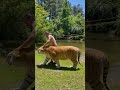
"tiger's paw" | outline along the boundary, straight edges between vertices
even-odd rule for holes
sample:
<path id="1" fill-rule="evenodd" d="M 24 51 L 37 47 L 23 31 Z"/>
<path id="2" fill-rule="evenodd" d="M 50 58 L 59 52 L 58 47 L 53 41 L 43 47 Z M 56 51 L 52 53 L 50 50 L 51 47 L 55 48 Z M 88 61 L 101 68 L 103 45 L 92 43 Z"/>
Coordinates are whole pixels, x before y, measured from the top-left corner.
<path id="1" fill-rule="evenodd" d="M 39 68 L 41 68 L 46 66 L 46 64 L 41 64 L 39 65 L 35 65 Z"/>

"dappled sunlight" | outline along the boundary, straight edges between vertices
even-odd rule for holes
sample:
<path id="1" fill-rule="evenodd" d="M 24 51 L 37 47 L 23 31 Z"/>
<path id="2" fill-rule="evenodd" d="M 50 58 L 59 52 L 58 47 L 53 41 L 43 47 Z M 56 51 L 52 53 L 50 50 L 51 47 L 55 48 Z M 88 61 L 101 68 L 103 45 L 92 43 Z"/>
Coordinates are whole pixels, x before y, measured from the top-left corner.
<path id="1" fill-rule="evenodd" d="M 41 54 L 38 54 L 37 50 L 35 53 L 35 75 L 36 79 L 35 81 L 36 85 L 36 89 L 40 89 L 43 90 L 41 89 L 50 90 L 54 90 L 58 89 L 67 90 L 65 89 L 79 90 L 77 89 L 85 90 L 85 62 L 81 62 L 82 61 L 84 60 L 80 60 L 81 63 L 81 65 L 79 64 L 78 63 L 77 70 L 73 70 L 69 67 L 73 64 L 72 63 L 70 60 L 60 60 L 61 68 L 59 70 L 54 67 L 50 66 L 46 66 L 42 68 L 38 68 L 37 65 L 41 65 L 39 64 L 43 63 L 44 59 L 45 59 L 45 55 Z"/>

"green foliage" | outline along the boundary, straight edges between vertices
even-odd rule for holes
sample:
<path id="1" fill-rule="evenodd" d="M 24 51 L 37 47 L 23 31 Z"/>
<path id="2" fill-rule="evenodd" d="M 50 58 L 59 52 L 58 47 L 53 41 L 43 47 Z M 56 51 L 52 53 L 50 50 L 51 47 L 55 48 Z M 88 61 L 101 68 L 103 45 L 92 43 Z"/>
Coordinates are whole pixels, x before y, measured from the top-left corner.
<path id="1" fill-rule="evenodd" d="M 66 0 L 50 0 L 52 1 L 48 0 L 44 1 L 45 0 L 40 0 L 40 2 L 36 1 L 35 8 L 36 6 L 35 10 L 36 9 L 35 11 L 36 15 L 36 42 L 40 42 L 39 43 L 44 41 L 45 40 L 43 34 L 46 31 L 48 31 L 52 33 L 56 38 L 61 37 L 65 35 L 75 34 L 79 36 L 76 37 L 80 39 L 79 35 L 84 35 L 85 28 L 85 24 L 82 10 L 78 4 L 77 9 L 77 11 L 75 15 L 73 12 L 73 8 L 70 3 Z"/>
<path id="2" fill-rule="evenodd" d="M 64 31 L 64 34 L 67 35 L 69 34 L 69 23 L 68 18 L 71 14 L 71 11 L 70 6 L 67 0 L 64 0 L 63 4 L 63 8 L 61 17 L 61 21 L 62 27 Z"/>
<path id="3" fill-rule="evenodd" d="M 48 19 L 46 19 L 48 15 L 48 14 L 44 9 L 42 6 L 37 3 L 35 3 L 35 16 L 36 20 L 35 24 L 35 28 L 36 32 L 35 30 L 36 36 L 36 42 L 40 42 L 44 41 L 43 32 L 47 30 L 46 25 L 47 27 L 47 22 L 46 24 L 47 20 Z"/>
<path id="4" fill-rule="evenodd" d="M 74 15 L 78 15 L 76 14 L 81 13 L 84 17 L 82 6 L 81 8 L 80 4 L 76 5 L 74 5 L 72 9 L 73 16 Z"/>
<path id="5" fill-rule="evenodd" d="M 116 35 L 120 36 L 120 1 L 118 0 L 116 0 L 115 3 L 116 6 L 118 11 L 117 18 L 118 16 L 117 22 L 117 26 Z"/>
<path id="6" fill-rule="evenodd" d="M 88 28 L 85 29 L 88 30 L 88 31 L 97 32 L 97 33 L 102 32 L 102 33 L 107 33 L 107 32 L 110 32 L 114 30 L 116 32 L 112 34 L 115 34 L 115 35 L 119 33 L 119 29 L 118 29 L 120 25 L 118 25 L 119 21 L 118 19 L 119 19 L 119 14 L 118 13 L 119 13 L 119 6 L 120 6 L 120 4 L 119 4 L 119 0 L 88 0 L 86 1 L 86 21 L 91 21 L 91 22 L 89 22 L 89 24 L 90 26 L 88 26 Z M 117 19 L 118 22 L 113 22 L 116 21 L 117 16 L 118 17 L 118 19 Z M 92 26 L 91 24 L 94 24 L 94 26 Z M 98 24 L 96 25 L 94 24 L 95 23 Z M 92 20 L 94 23 L 92 23 Z M 94 21 L 94 20 L 96 20 Z M 116 29 L 117 28 L 117 30 Z"/>
<path id="7" fill-rule="evenodd" d="M 62 13 L 61 18 L 63 19 L 69 16 L 70 14 L 71 16 L 71 12 L 70 5 L 67 0 L 64 0 Z"/>
<path id="8" fill-rule="evenodd" d="M 113 17 L 113 11 L 112 13 L 113 8 L 113 4 L 111 0 L 87 0 L 86 3 L 86 10 L 87 8 L 86 13 L 86 18 L 90 20 L 94 20 L 101 19 L 109 18 Z"/>
<path id="9" fill-rule="evenodd" d="M 69 27 L 71 31 L 69 32 L 72 34 L 78 34 L 79 32 L 80 36 L 82 34 L 83 36 L 85 28 L 85 24 L 83 16 L 82 16 L 80 12 L 78 15 L 77 13 L 77 16 L 72 15 L 68 17 L 69 23 Z"/>
<path id="10" fill-rule="evenodd" d="M 0 22 L 1 20 L 0 25 L 0 34 L 2 33 L 2 35 L 0 35 L 0 38 L 2 38 L 4 40 L 18 40 L 16 39 L 20 40 L 26 36 L 29 31 L 27 27 L 25 25 L 23 21 L 24 21 L 24 17 L 29 11 L 29 13 L 33 13 L 34 11 L 34 2 L 30 0 L 2 0 L 0 4 Z"/>

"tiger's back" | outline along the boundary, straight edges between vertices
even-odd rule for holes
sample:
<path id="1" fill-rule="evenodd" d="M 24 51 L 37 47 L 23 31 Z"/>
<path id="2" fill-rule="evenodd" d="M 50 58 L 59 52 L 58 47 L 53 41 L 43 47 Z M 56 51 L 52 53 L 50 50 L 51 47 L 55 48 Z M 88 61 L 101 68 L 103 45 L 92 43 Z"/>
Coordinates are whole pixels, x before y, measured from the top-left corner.
<path id="1" fill-rule="evenodd" d="M 52 53 L 48 53 L 52 56 L 55 56 L 54 57 L 55 58 L 63 60 L 70 59 L 70 60 L 73 59 L 71 60 L 76 59 L 77 60 L 78 55 L 77 57 L 79 50 L 80 52 L 79 48 L 71 46 L 62 46 L 56 47 L 50 46 L 49 50 L 51 51 L 51 50 L 56 53 L 53 55 Z M 52 58 L 53 58 L 53 57 L 52 57 Z"/>

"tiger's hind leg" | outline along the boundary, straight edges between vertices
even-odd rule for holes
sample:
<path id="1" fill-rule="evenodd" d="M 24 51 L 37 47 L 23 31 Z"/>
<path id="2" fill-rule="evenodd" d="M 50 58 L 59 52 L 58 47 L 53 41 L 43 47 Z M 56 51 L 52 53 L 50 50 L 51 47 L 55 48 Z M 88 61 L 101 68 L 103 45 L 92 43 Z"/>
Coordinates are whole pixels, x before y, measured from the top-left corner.
<path id="1" fill-rule="evenodd" d="M 58 59 L 54 59 L 55 62 L 57 66 L 56 67 L 58 70 L 60 68 L 60 64 Z"/>
<path id="2" fill-rule="evenodd" d="M 93 81 L 89 82 L 90 87 L 91 85 L 92 90 L 103 90 L 103 88 L 104 86 L 100 80 L 95 80 L 97 81 Z"/>
<path id="3" fill-rule="evenodd" d="M 74 63 L 73 64 L 72 68 L 75 69 L 76 69 L 78 62 L 76 59 L 72 59 L 74 60 L 70 60 Z"/>

